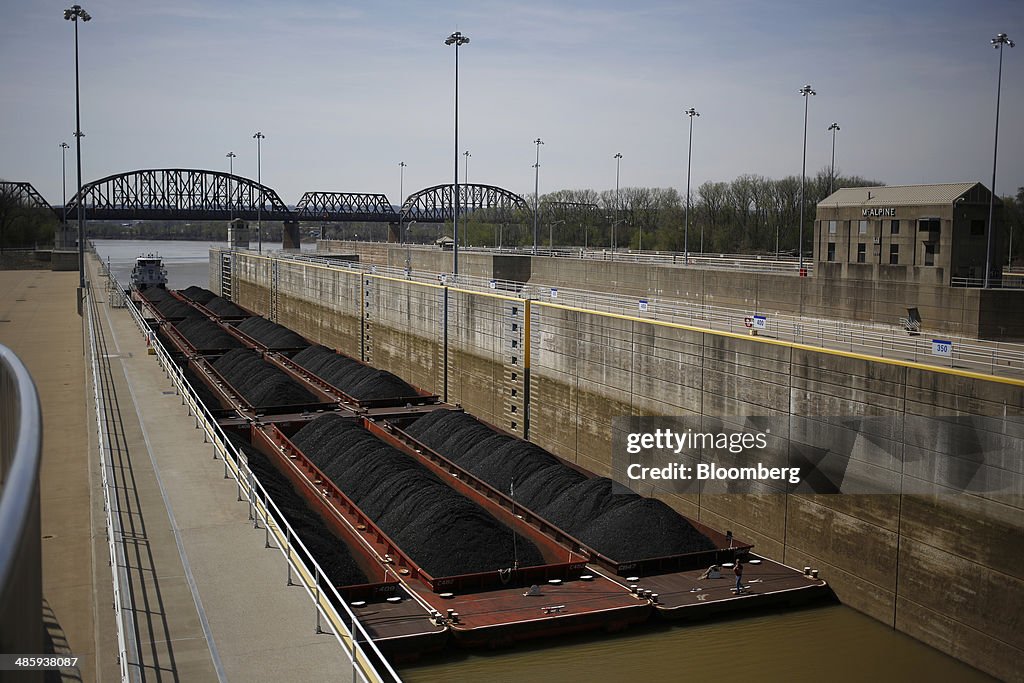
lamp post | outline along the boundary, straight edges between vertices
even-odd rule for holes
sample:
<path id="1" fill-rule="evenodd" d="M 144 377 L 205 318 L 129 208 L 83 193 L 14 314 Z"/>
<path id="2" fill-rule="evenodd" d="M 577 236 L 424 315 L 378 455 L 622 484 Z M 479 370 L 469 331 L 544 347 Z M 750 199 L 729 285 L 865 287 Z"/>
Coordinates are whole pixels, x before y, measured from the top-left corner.
<path id="1" fill-rule="evenodd" d="M 453 222 L 453 275 L 458 275 L 458 224 L 459 202 L 458 164 L 458 48 L 462 45 L 470 43 L 470 38 L 456 31 L 445 40 L 445 45 L 455 45 L 455 77 L 454 100 L 454 149 L 455 153 L 454 164 Z"/>
<path id="2" fill-rule="evenodd" d="M 67 226 L 67 209 L 66 205 L 67 201 L 66 196 L 66 152 L 70 147 L 66 142 L 62 141 L 59 145 L 62 151 L 62 195 L 63 213 L 62 230 L 66 232 Z M 62 242 L 64 237 L 62 236 Z"/>
<path id="3" fill-rule="evenodd" d="M 1005 33 L 1001 33 L 991 40 L 992 47 L 999 51 L 999 62 L 997 86 L 997 94 L 993 159 L 993 167 L 991 192 L 989 206 L 989 213 L 987 229 L 986 252 L 984 281 L 983 288 L 990 288 L 990 279 L 994 210 L 994 200 L 996 193 L 996 168 L 998 144 L 999 113 L 1001 90 L 1001 78 L 1003 46 L 1007 45 L 1012 48 L 1015 44 Z"/>
<path id="4" fill-rule="evenodd" d="M 690 204 L 690 186 L 691 168 L 693 119 L 701 115 L 692 107 L 684 112 L 689 118 L 689 135 L 688 152 L 687 175 L 687 183 L 686 202 L 684 210 L 684 263 L 688 265 L 688 215 Z M 701 235 L 701 252 L 703 252 L 703 225 Z"/>
<path id="5" fill-rule="evenodd" d="M 76 141 L 78 204 L 77 208 L 78 222 L 78 236 L 79 266 L 80 278 L 79 282 L 80 296 L 85 287 L 84 247 L 85 240 L 84 203 L 82 195 L 81 139 L 84 135 L 81 130 L 80 119 L 80 92 L 79 69 L 78 26 L 79 19 L 84 22 L 90 21 L 91 17 L 85 9 L 76 4 L 69 9 L 64 9 L 64 19 L 74 22 L 75 48 L 75 91 L 76 113 L 76 129 L 75 133 Z"/>
<path id="6" fill-rule="evenodd" d="M 399 232 L 399 238 L 401 242 L 406 236 L 403 231 L 403 219 L 402 208 L 404 205 L 404 168 L 408 165 L 403 161 L 399 161 L 400 173 L 400 189 L 398 214 L 399 222 L 398 228 Z"/>
<path id="7" fill-rule="evenodd" d="M 618 216 L 620 208 L 619 197 L 619 182 L 620 162 L 623 157 L 621 153 L 616 153 L 613 158 L 616 160 L 616 180 L 615 201 L 616 205 L 615 210 L 615 220 L 613 220 L 611 228 L 611 247 L 613 251 L 616 249 L 615 226 L 618 221 Z"/>
<path id="8" fill-rule="evenodd" d="M 534 222 L 533 231 L 533 254 L 536 255 L 538 250 L 539 206 L 539 152 L 540 146 L 544 144 L 542 140 L 538 137 L 534 142 L 536 146 L 535 180 Z"/>
<path id="9" fill-rule="evenodd" d="M 832 131 L 832 153 L 830 171 L 830 196 L 834 191 L 835 167 L 835 148 L 836 132 L 840 130 L 840 126 L 834 121 L 827 130 Z"/>
<path id="10" fill-rule="evenodd" d="M 805 110 L 803 140 L 803 150 L 801 179 L 800 202 L 800 218 L 798 240 L 798 246 L 799 262 L 798 260 L 799 275 L 803 276 L 803 238 L 805 191 L 806 159 L 807 121 L 809 96 L 817 95 L 809 84 L 801 88 L 799 91 L 805 99 Z"/>
<path id="11" fill-rule="evenodd" d="M 260 186 L 257 208 L 257 218 L 258 250 L 262 254 L 262 222 L 261 224 L 263 199 L 262 194 L 261 169 L 261 141 L 266 138 L 262 132 L 258 131 L 252 137 L 257 140 L 257 181 Z"/>
<path id="12" fill-rule="evenodd" d="M 418 221 L 414 220 L 406 224 L 405 233 L 406 231 L 405 237 L 407 248 L 406 260 L 405 265 L 407 277 L 411 277 L 411 242 L 409 238 L 409 233 L 412 227 Z"/>
<path id="13" fill-rule="evenodd" d="M 549 248 L 553 250 L 553 228 L 555 225 L 562 224 L 566 223 L 566 220 L 557 220 L 549 224 Z"/>
<path id="14" fill-rule="evenodd" d="M 400 172 L 400 194 L 399 198 L 400 204 L 400 208 L 404 203 L 404 168 L 408 165 L 403 161 L 399 162 Z"/>
<path id="15" fill-rule="evenodd" d="M 229 177 L 228 181 L 229 185 L 228 187 L 229 201 L 230 221 L 234 219 L 233 213 L 234 203 L 234 198 L 232 190 L 233 178 L 233 159 L 237 156 L 233 151 L 229 151 L 225 156 L 229 159 Z"/>

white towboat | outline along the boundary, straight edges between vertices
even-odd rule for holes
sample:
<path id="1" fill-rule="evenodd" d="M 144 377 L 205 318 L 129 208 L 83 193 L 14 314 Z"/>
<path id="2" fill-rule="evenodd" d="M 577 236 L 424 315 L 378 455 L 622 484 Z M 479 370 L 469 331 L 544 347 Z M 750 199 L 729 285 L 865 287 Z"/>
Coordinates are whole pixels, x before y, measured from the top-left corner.
<path id="1" fill-rule="evenodd" d="M 149 287 L 166 288 L 167 280 L 167 270 L 163 267 L 161 257 L 151 254 L 137 257 L 131 276 L 131 283 L 134 288 L 141 291 Z"/>

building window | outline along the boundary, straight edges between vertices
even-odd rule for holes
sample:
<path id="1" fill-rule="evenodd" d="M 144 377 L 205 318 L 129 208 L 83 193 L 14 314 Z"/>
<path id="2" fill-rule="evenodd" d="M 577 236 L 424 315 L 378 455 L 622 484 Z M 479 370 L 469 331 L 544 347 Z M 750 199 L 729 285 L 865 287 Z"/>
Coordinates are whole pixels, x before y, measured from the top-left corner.
<path id="1" fill-rule="evenodd" d="M 890 244 L 890 253 L 889 260 L 890 264 L 895 265 L 899 263 L 899 244 Z"/>
<path id="2" fill-rule="evenodd" d="M 835 262 L 836 242 L 829 242 L 827 246 L 827 261 L 831 262 Z"/>
<path id="3" fill-rule="evenodd" d="M 970 236 L 985 236 L 985 219 L 972 219 L 970 226 Z"/>
<path id="4" fill-rule="evenodd" d="M 899 234 L 900 226 L 900 220 L 891 220 L 891 234 L 895 235 Z"/>
<path id="5" fill-rule="evenodd" d="M 836 234 L 837 230 L 837 221 L 835 220 L 831 220 L 827 223 L 829 223 L 829 234 Z"/>
<path id="6" fill-rule="evenodd" d="M 866 220 L 859 220 L 859 234 L 867 234 L 868 221 Z"/>
<path id="7" fill-rule="evenodd" d="M 940 229 L 940 220 L 937 218 L 925 218 L 919 220 L 919 231 L 922 232 L 931 231 L 938 232 Z"/>
<path id="8" fill-rule="evenodd" d="M 925 243 L 924 266 L 934 266 L 935 247 L 935 243 Z"/>
<path id="9" fill-rule="evenodd" d="M 866 263 L 866 243 L 858 243 L 857 248 L 857 263 Z"/>

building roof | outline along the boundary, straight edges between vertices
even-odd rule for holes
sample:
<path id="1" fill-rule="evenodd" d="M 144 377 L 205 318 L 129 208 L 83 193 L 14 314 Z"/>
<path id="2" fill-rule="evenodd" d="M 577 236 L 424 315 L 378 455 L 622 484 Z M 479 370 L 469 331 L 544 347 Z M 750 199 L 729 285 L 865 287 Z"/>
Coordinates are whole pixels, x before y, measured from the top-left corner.
<path id="1" fill-rule="evenodd" d="M 865 207 L 878 206 L 909 206 L 948 205 L 974 188 L 979 186 L 987 198 L 988 189 L 976 182 L 964 183 L 935 184 L 925 185 L 899 185 L 847 188 L 837 190 L 820 202 L 819 206 L 828 207 L 861 206 Z"/>

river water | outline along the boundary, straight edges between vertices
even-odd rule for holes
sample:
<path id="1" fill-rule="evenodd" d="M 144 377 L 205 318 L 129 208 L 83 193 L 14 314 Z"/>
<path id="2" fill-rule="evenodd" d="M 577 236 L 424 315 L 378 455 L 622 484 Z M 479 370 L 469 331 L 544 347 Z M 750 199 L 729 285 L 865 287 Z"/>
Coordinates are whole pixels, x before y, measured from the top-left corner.
<path id="1" fill-rule="evenodd" d="M 492 651 L 455 651 L 400 669 L 400 676 L 410 683 L 462 681 L 491 683 L 547 681 L 642 681 L 649 683 L 684 681 L 825 681 L 829 683 L 907 681 L 966 682 L 993 680 L 988 676 L 865 615 L 839 604 L 782 612 L 769 612 L 693 625 L 640 627 L 615 635 L 582 635 Z M 208 287 L 208 249 L 225 243 L 179 241 L 95 240 L 97 252 L 111 267 L 119 281 L 127 283 L 136 257 L 152 253 L 161 256 L 167 269 L 170 288 L 180 289 L 193 285 Z M 303 249 L 315 249 L 315 245 L 303 244 Z"/>
<path id="2" fill-rule="evenodd" d="M 105 262 L 109 260 L 110 267 L 119 281 L 127 286 L 136 257 L 151 254 L 162 257 L 164 265 L 168 273 L 168 287 L 172 289 L 183 289 L 193 285 L 209 288 L 208 264 L 210 246 L 228 247 L 226 242 L 159 240 L 92 240 L 97 252 Z M 302 243 L 301 250 L 315 250 L 315 243 Z M 265 244 L 265 250 L 270 248 Z"/>
<path id="3" fill-rule="evenodd" d="M 829 683 L 907 681 L 965 682 L 993 680 L 984 674 L 841 604 L 782 612 L 771 612 L 698 624 L 636 628 L 615 636 L 576 636 L 545 644 L 525 643 L 514 648 L 487 652 L 461 652 L 400 669 L 400 676 L 408 683 L 453 681 L 582 681 L 641 681 L 645 683 L 723 681 L 823 681 Z"/>

